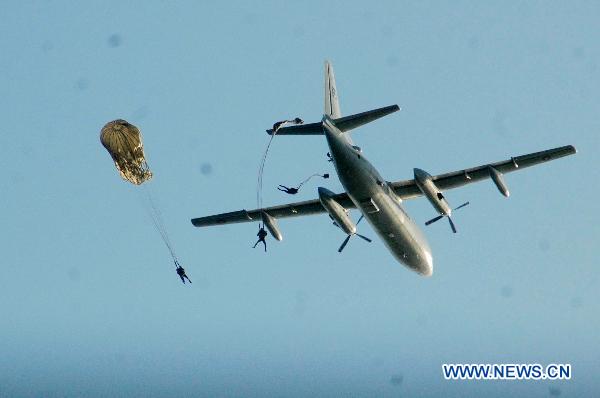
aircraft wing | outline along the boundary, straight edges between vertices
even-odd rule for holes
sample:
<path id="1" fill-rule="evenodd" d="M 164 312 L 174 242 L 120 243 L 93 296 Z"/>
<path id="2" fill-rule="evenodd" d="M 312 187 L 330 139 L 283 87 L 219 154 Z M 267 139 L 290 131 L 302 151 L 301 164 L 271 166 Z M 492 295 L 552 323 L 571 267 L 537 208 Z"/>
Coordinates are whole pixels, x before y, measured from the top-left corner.
<path id="1" fill-rule="evenodd" d="M 552 149 L 515 157 L 502 161 L 434 176 L 432 178 L 437 187 L 441 190 L 447 190 L 490 178 L 490 166 L 503 174 L 523 169 L 537 164 L 546 162 L 576 153 L 576 149 L 570 145 Z M 262 220 L 261 209 L 248 210 L 241 210 L 192 219 L 192 224 L 197 227 L 203 227 L 248 222 L 254 222 Z M 262 210 L 276 219 L 326 213 L 319 199 L 305 201 L 264 208 Z M 389 185 L 400 199 L 412 199 L 423 195 L 413 179 L 389 183 Z M 356 207 L 346 193 L 341 193 L 334 196 L 335 201 L 348 210 Z"/>
<path id="2" fill-rule="evenodd" d="M 196 218 L 191 220 L 193 225 L 197 227 L 202 227 L 237 223 L 261 221 L 262 219 L 260 208 L 251 211 L 243 210 Z M 270 207 L 262 209 L 265 212 L 276 219 L 325 213 L 326 212 L 319 199 L 293 203 Z M 346 209 L 356 208 L 353 203 L 346 193 L 334 195 L 335 200 Z"/>
<path id="3" fill-rule="evenodd" d="M 543 163 L 576 153 L 576 149 L 571 145 L 556 148 L 528 154 L 514 157 L 510 159 L 502 161 L 433 176 L 432 179 L 436 186 L 442 191 L 458 187 L 490 178 L 490 166 L 503 174 L 524 169 L 528 167 Z M 410 199 L 423 195 L 413 179 L 391 183 L 390 186 L 399 198 L 403 199 Z"/>

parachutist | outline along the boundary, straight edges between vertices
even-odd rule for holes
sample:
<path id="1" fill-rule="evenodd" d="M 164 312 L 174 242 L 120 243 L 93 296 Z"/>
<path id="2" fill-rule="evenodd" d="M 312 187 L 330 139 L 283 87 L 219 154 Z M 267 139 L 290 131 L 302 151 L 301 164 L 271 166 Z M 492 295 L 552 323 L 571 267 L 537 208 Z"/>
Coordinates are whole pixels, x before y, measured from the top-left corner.
<path id="1" fill-rule="evenodd" d="M 304 123 L 302 119 L 297 117 L 295 119 L 291 120 L 284 120 L 276 122 L 273 126 L 273 130 L 275 134 L 279 128 L 282 127 L 283 124 L 288 123 L 292 123 L 295 125 L 299 125 Z"/>
<path id="2" fill-rule="evenodd" d="M 280 185 L 276 188 L 279 190 L 287 193 L 293 195 L 297 194 L 299 191 L 299 189 L 294 187 L 290 188 L 283 185 Z"/>
<path id="3" fill-rule="evenodd" d="M 175 259 L 176 271 L 177 273 L 181 279 L 184 284 L 185 284 L 185 279 L 187 279 L 189 283 L 192 283 L 188 276 L 187 276 L 184 268 L 180 266 L 176 260 Z"/>
<path id="4" fill-rule="evenodd" d="M 282 120 L 284 121 L 279 121 L 274 124 L 273 127 L 273 131 L 275 132 L 285 123 L 289 121 L 285 120 Z"/>
<path id="5" fill-rule="evenodd" d="M 258 238 L 258 239 L 253 248 L 256 248 L 259 242 L 263 242 L 265 252 L 267 251 L 266 246 L 266 241 L 265 239 L 268 234 L 264 228 L 264 226 L 259 224 L 259 230 L 257 234 Z"/>
<path id="6" fill-rule="evenodd" d="M 326 173 L 322 175 L 320 174 L 314 174 L 310 176 L 304 180 L 296 187 L 288 187 L 284 185 L 278 185 L 277 189 L 288 194 L 294 195 L 298 193 L 301 187 L 306 183 L 312 178 L 317 176 L 326 179 L 328 179 L 330 174 Z"/>

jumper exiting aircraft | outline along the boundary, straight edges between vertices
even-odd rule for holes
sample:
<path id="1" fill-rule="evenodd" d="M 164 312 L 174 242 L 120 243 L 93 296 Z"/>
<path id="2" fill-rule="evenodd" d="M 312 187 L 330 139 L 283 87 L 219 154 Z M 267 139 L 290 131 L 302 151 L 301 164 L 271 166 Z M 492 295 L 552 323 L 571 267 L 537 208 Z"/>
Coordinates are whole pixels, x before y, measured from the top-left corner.
<path id="1" fill-rule="evenodd" d="M 316 123 L 283 127 L 275 131 L 267 130 L 269 135 L 324 135 L 340 181 L 347 192 L 336 194 L 323 187 L 318 188 L 318 199 L 247 211 L 243 210 L 192 219 L 193 226 L 199 227 L 244 222 L 263 222 L 274 238 L 281 241 L 282 236 L 276 220 L 282 218 L 326 213 L 347 236 L 338 251 L 341 252 L 351 237 L 356 235 L 368 241 L 369 239 L 357 233 L 357 224 L 365 217 L 392 254 L 398 261 L 425 277 L 433 274 L 433 264 L 431 250 L 422 232 L 402 207 L 402 200 L 425 196 L 433 206 L 439 215 L 426 223 L 427 225 L 447 216 L 452 231 L 457 232 L 451 217 L 452 210 L 445 197 L 443 191 L 490 178 L 503 196 L 508 197 L 509 193 L 503 174 L 576 153 L 576 149 L 570 145 L 515 157 L 503 161 L 434 176 L 418 168 L 414 168 L 414 179 L 395 182 L 387 182 L 363 155 L 361 148 L 354 145 L 349 135 L 349 131 L 399 110 L 397 105 L 390 106 L 344 117 L 341 116 L 333 69 L 330 63 L 325 62 L 325 108 L 322 120 Z M 358 209 L 362 214 L 356 225 L 350 217 L 349 209 Z M 454 209 L 466 206 L 468 202 Z"/>

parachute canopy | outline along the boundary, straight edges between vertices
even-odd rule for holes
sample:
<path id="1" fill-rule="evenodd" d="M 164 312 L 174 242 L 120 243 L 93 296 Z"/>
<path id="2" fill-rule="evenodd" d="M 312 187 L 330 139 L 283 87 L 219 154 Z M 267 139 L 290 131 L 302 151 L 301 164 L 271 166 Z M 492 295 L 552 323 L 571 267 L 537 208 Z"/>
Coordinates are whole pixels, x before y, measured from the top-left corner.
<path id="1" fill-rule="evenodd" d="M 139 185 L 152 178 L 152 173 L 149 169 L 144 154 L 141 134 L 138 128 L 124 120 L 118 119 L 108 123 L 102 128 L 100 138 L 102 144 L 110 154 L 122 178 L 136 185 Z"/>

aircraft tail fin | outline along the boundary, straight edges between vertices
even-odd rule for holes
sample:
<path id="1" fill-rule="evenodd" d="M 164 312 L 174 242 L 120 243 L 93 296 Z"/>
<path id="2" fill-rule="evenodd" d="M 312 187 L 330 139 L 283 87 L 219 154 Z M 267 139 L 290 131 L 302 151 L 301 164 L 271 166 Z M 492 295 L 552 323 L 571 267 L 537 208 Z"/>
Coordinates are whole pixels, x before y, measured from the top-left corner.
<path id="1" fill-rule="evenodd" d="M 390 114 L 399 110 L 398 105 L 393 105 L 364 112 L 344 117 L 341 116 L 338 94 L 332 65 L 329 61 L 325 61 L 324 110 L 324 117 L 330 119 L 337 128 L 342 132 L 346 132 Z M 303 124 L 277 128 L 277 135 L 324 135 L 323 126 L 323 122 Z M 268 129 L 267 134 L 273 135 L 274 129 Z"/>
<path id="2" fill-rule="evenodd" d="M 332 64 L 328 61 L 325 61 L 325 83 L 324 114 L 328 116 L 332 119 L 336 119 L 341 117 L 341 113 L 339 104 L 339 100 L 336 85 L 334 73 Z"/>

